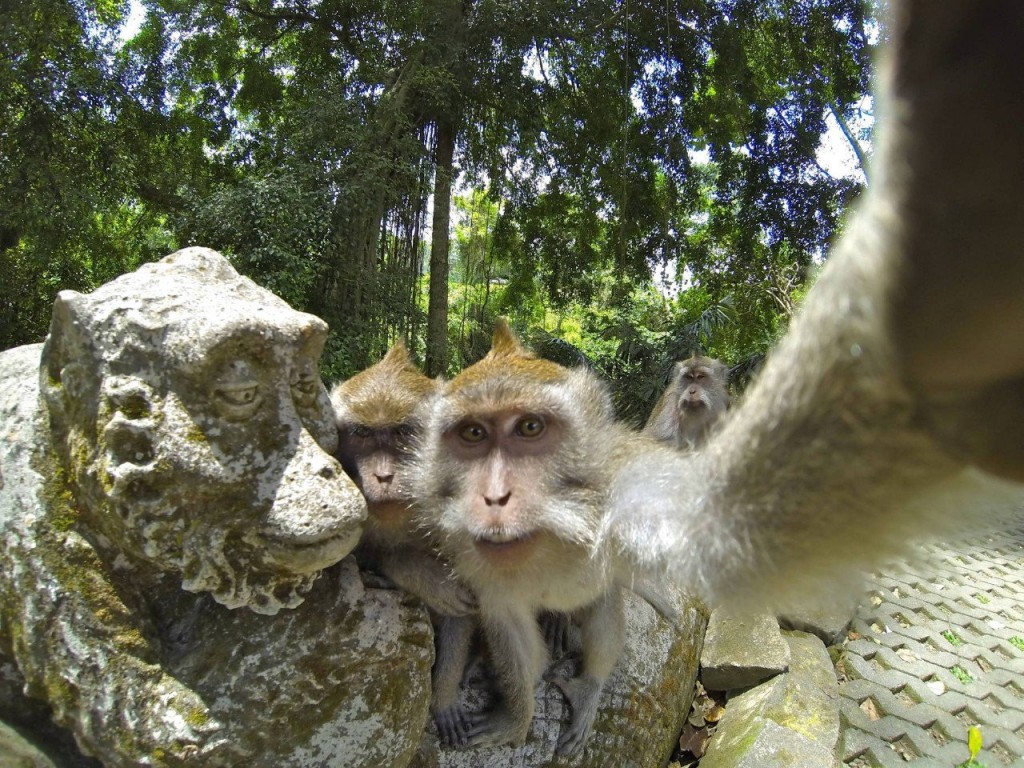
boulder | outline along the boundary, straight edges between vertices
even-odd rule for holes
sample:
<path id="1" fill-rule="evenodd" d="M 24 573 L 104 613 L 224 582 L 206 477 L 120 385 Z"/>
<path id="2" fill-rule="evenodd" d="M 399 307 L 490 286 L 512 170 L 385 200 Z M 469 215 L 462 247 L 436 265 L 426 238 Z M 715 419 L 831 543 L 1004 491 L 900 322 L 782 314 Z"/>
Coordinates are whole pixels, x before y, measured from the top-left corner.
<path id="1" fill-rule="evenodd" d="M 0 353 L 0 555 L 0 715 L 44 745 L 55 728 L 72 737 L 81 753 L 57 764 L 86 766 L 90 755 L 109 766 L 405 766 L 419 742 L 428 712 L 432 635 L 425 608 L 396 591 L 365 588 L 349 552 L 358 539 L 366 512 L 362 497 L 330 454 L 338 439 L 329 402 L 315 367 L 327 333 L 323 321 L 297 311 L 240 275 L 216 252 L 193 247 L 119 278 L 88 295 L 60 293 L 47 342 Z"/>
<path id="2" fill-rule="evenodd" d="M 537 688 L 535 713 L 526 744 L 518 747 L 451 749 L 440 746 L 433 726 L 429 729 L 412 764 L 416 768 L 543 768 L 556 766 L 585 768 L 598 765 L 656 768 L 667 764 L 687 715 L 694 692 L 702 639 L 708 619 L 702 603 L 673 591 L 678 618 L 674 625 L 658 615 L 647 603 L 626 590 L 626 647 L 602 694 L 602 704 L 587 746 L 574 756 L 557 755 L 554 751 L 561 730 L 567 726 L 571 714 L 564 696 L 555 684 L 545 679 Z M 482 675 L 471 676 L 461 696 L 469 711 L 481 712 L 494 703 L 494 686 Z M 572 675 L 573 655 L 557 661 L 547 677 Z M 571 635 L 570 655 L 579 636 Z"/>

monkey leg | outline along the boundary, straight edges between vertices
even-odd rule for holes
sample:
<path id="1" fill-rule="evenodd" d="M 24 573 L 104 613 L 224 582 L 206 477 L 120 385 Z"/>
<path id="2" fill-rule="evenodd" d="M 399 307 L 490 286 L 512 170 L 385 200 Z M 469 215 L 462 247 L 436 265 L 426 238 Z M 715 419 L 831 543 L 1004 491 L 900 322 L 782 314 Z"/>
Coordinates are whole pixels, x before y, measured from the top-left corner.
<path id="1" fill-rule="evenodd" d="M 497 673 L 503 701 L 493 712 L 473 722 L 469 735 L 469 746 L 497 746 L 506 744 L 521 745 L 525 742 L 533 716 L 535 688 L 547 660 L 543 638 L 533 612 L 517 606 L 515 610 L 482 616 L 485 634 L 493 664 Z"/>
<path id="2" fill-rule="evenodd" d="M 476 625 L 476 619 L 469 617 L 441 616 L 436 619 L 436 656 L 432 676 L 431 712 L 438 730 L 440 741 L 449 746 L 464 746 L 468 743 L 470 723 L 465 711 L 458 702 L 459 687 L 468 661 L 472 638 Z"/>
<path id="3" fill-rule="evenodd" d="M 603 686 L 619 657 L 625 641 L 625 624 L 623 598 L 620 587 L 613 586 L 605 595 L 583 610 L 580 615 L 583 646 L 583 669 L 579 676 L 570 680 L 554 680 L 569 702 L 572 709 L 572 719 L 569 726 L 559 739 L 557 751 L 564 754 L 573 754 L 582 749 L 590 735 L 597 713 L 600 696 Z"/>

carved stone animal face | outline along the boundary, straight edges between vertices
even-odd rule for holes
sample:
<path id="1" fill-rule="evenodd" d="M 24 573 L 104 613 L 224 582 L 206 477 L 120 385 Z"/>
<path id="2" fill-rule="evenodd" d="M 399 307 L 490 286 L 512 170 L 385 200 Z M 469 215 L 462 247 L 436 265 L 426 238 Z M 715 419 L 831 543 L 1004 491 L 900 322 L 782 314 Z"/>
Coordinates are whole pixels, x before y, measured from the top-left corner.
<path id="1" fill-rule="evenodd" d="M 336 448 L 337 434 L 326 392 L 315 369 L 327 329 L 319 319 L 298 312 L 236 273 L 221 256 L 205 249 L 188 249 L 112 282 L 87 297 L 67 291 L 59 297 L 44 355 L 43 382 L 54 440 L 87 525 L 110 541 L 114 549 L 164 570 L 180 572 L 185 590 L 210 592 L 221 604 L 267 613 L 298 605 L 320 571 L 348 554 L 357 542 L 366 513 L 361 495 L 329 453 Z"/>

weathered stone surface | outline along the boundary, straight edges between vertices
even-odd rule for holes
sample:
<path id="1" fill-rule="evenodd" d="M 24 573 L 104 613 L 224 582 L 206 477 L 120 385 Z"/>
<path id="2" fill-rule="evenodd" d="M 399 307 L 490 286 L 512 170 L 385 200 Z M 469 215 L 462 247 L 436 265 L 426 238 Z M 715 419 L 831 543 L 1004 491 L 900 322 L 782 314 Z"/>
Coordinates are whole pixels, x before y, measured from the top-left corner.
<path id="1" fill-rule="evenodd" d="M 602 705 L 587 747 L 574 757 L 554 754 L 559 734 L 569 723 L 570 711 L 564 697 L 554 683 L 545 680 L 537 689 L 535 716 L 525 746 L 457 750 L 440 748 L 433 726 L 427 732 L 412 766 L 419 768 L 516 768 L 567 767 L 594 768 L 598 766 L 652 768 L 665 765 L 674 747 L 692 699 L 703 633 L 707 622 L 705 610 L 699 602 L 674 593 L 672 600 L 678 601 L 680 620 L 675 628 L 638 597 L 626 591 L 627 645 L 602 695 Z M 471 677 L 462 695 L 469 711 L 482 711 L 494 702 L 493 687 L 480 679 Z M 547 676 L 572 674 L 571 661 L 557 661 Z"/>
<path id="2" fill-rule="evenodd" d="M 835 754 L 840 732 L 838 684 L 830 658 L 821 641 L 807 633 L 791 632 L 784 635 L 791 652 L 790 671 L 728 700 L 724 715 L 701 763 L 701 768 L 832 768 L 837 764 Z"/>
<path id="3" fill-rule="evenodd" d="M 851 622 L 856 609 L 855 603 L 851 603 L 845 610 L 835 609 L 819 609 L 791 610 L 778 617 L 780 627 L 785 630 L 792 630 L 809 633 L 815 635 L 827 645 L 834 645 L 842 641 Z"/>
<path id="4" fill-rule="evenodd" d="M 769 614 L 734 614 L 718 609 L 713 612 L 709 623 L 701 660 L 701 681 L 708 690 L 726 691 L 750 687 L 783 672 L 788 668 L 790 651 L 780 632 L 778 621 Z"/>
<path id="5" fill-rule="evenodd" d="M 327 328 L 239 276 L 219 254 L 203 249 L 187 249 L 88 294 L 61 293 L 47 343 L 0 353 L 0 572 L 0 715 L 10 720 L 43 710 L 75 738 L 80 749 L 111 766 L 403 766 L 411 759 L 427 717 L 432 638 L 426 611 L 397 592 L 365 589 L 348 554 L 358 538 L 366 505 L 330 454 L 337 437 L 325 391 L 315 371 Z"/>

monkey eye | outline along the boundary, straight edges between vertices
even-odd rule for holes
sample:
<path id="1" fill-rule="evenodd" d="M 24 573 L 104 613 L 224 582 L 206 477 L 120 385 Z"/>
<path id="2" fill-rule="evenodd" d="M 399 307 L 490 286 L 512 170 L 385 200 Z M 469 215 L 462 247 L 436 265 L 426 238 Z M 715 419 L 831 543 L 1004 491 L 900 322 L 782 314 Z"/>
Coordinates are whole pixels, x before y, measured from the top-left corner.
<path id="1" fill-rule="evenodd" d="M 351 430 L 351 434 L 355 437 L 363 439 L 371 437 L 374 431 L 370 427 L 363 425 L 356 425 Z"/>
<path id="2" fill-rule="evenodd" d="M 543 419 L 537 416 L 528 416 L 518 421 L 515 427 L 515 433 L 522 437 L 529 438 L 535 438 L 544 432 L 545 426 Z"/>
<path id="3" fill-rule="evenodd" d="M 475 423 L 469 423 L 460 428 L 458 434 L 461 440 L 470 444 L 477 444 L 486 439 L 488 433 L 482 425 Z"/>

